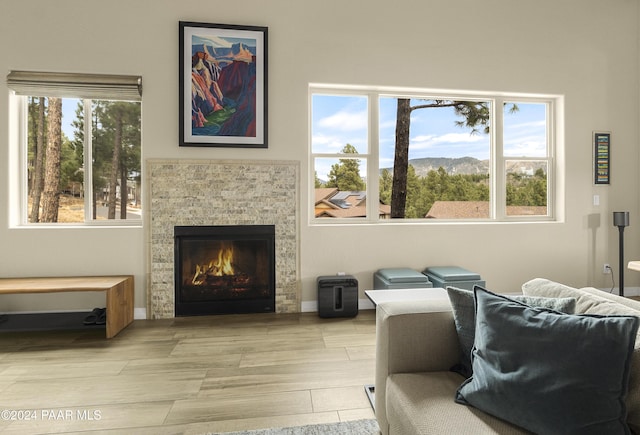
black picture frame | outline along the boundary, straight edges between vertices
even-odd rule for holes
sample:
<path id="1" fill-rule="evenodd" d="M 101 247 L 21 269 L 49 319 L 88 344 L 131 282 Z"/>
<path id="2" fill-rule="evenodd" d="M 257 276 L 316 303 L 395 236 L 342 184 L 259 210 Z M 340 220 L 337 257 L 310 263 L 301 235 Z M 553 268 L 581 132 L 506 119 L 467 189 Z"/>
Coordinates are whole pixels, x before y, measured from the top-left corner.
<path id="1" fill-rule="evenodd" d="M 611 172 L 611 132 L 595 132 L 593 133 L 594 179 L 594 184 L 599 185 L 606 185 L 610 184 Z"/>
<path id="2" fill-rule="evenodd" d="M 267 41 L 268 27 L 204 23 L 179 21 L 179 146 L 257 148 L 267 148 Z"/>

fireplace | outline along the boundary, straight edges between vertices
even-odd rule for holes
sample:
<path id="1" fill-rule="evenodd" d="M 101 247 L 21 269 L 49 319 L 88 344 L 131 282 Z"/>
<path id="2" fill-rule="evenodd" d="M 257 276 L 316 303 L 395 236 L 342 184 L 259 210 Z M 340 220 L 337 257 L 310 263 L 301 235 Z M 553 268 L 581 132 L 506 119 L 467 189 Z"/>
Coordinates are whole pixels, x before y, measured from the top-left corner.
<path id="1" fill-rule="evenodd" d="M 175 317 L 176 274 L 174 228 L 178 226 L 236 225 L 275 225 L 275 313 L 295 313 L 301 311 L 300 243 L 298 226 L 300 221 L 299 208 L 300 161 L 263 160 L 149 159 L 146 163 L 145 177 L 147 188 L 145 193 L 147 208 L 145 215 L 148 271 L 146 293 L 147 319 L 167 319 Z"/>
<path id="2" fill-rule="evenodd" d="M 175 316 L 185 316 L 242 313 L 275 312 L 275 225 L 226 225 L 224 226 L 174 226 Z"/>

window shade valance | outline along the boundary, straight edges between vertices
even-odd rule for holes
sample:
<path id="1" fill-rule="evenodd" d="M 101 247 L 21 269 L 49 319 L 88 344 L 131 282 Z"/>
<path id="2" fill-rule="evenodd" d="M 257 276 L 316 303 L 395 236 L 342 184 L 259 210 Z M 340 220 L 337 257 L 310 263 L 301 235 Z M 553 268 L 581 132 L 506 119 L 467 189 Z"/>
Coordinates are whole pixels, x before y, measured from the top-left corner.
<path id="1" fill-rule="evenodd" d="M 103 99 L 113 99 L 131 101 L 140 101 L 142 94 L 142 77 L 137 76 L 97 74 L 63 73 L 16 71 L 11 71 L 7 76 L 7 84 L 9 88 L 19 95 L 54 97 Z"/>

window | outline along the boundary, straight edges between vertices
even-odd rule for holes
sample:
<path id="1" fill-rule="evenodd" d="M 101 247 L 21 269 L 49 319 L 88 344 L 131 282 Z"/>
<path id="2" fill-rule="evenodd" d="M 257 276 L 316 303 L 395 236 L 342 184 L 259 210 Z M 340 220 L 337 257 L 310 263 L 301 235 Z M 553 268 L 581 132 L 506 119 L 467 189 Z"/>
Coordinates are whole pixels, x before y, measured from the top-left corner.
<path id="1" fill-rule="evenodd" d="M 368 214 L 366 204 L 367 182 L 367 164 L 369 160 L 368 116 L 369 112 L 367 96 L 355 95 L 319 95 L 312 96 L 314 110 L 312 114 L 314 129 L 312 144 L 312 152 L 314 156 L 315 216 L 319 218 L 327 217 L 332 218 L 366 218 Z"/>
<path id="2" fill-rule="evenodd" d="M 10 137 L 16 146 L 20 170 L 14 171 L 16 188 L 13 196 L 18 204 L 19 214 L 12 219 L 19 224 L 44 224 L 141 225 L 141 125 L 140 78 L 135 77 L 13 72 L 7 78 L 9 88 L 13 90 L 12 106 L 18 113 L 12 126 L 18 131 Z"/>
<path id="3" fill-rule="evenodd" d="M 402 221 L 429 222 L 447 220 L 493 221 L 512 220 L 553 220 L 554 140 L 554 108 L 559 96 L 514 96 L 429 92 L 418 92 L 311 85 L 310 90 L 310 163 L 313 176 L 312 221 L 316 223 Z"/>

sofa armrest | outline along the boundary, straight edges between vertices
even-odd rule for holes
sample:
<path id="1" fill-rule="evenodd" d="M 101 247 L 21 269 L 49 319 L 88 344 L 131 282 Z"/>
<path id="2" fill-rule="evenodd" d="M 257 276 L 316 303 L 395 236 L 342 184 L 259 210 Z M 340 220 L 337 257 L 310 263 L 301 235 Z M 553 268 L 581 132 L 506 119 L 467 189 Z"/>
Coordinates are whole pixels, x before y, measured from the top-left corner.
<path id="1" fill-rule="evenodd" d="M 396 373 L 404 373 L 438 371 L 447 371 L 460 360 L 460 349 L 449 299 L 435 299 L 426 301 L 402 302 L 388 302 L 379 304 L 376 308 L 376 362 L 375 385 L 375 414 L 383 434 L 389 433 L 386 415 L 386 382 L 389 375 Z"/>

